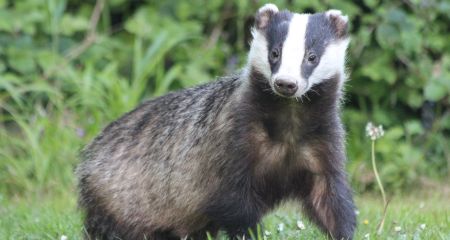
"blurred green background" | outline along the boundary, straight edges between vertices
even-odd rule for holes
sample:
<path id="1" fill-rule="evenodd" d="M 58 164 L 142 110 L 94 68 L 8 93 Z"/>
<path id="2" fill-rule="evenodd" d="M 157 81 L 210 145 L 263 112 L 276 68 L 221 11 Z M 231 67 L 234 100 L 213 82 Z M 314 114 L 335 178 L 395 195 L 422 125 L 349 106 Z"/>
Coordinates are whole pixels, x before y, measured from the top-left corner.
<path id="1" fill-rule="evenodd" d="M 142 101 L 174 90 L 212 81 L 217 77 L 235 72 L 245 64 L 254 12 L 265 2 L 259 1 L 192 0 L 188 1 L 132 1 L 118 0 L 102 1 L 60 0 L 0 0 L 0 199 L 18 199 L 32 195 L 50 195 L 69 194 L 73 199 L 76 192 L 73 172 L 77 163 L 79 150 L 86 144 L 109 122 L 132 109 Z M 365 135 L 365 124 L 370 121 L 383 125 L 387 134 L 377 142 L 377 161 L 387 192 L 409 192 L 422 187 L 448 188 L 450 157 L 450 0 L 413 0 L 397 1 L 365 0 L 351 1 L 323 0 L 318 1 L 273 1 L 281 9 L 287 8 L 296 12 L 315 12 L 333 8 L 342 10 L 350 18 L 352 40 L 348 53 L 348 72 L 351 80 L 346 84 L 344 119 L 348 134 L 348 171 L 355 191 L 361 193 L 377 190 L 370 160 L 370 141 Z"/>

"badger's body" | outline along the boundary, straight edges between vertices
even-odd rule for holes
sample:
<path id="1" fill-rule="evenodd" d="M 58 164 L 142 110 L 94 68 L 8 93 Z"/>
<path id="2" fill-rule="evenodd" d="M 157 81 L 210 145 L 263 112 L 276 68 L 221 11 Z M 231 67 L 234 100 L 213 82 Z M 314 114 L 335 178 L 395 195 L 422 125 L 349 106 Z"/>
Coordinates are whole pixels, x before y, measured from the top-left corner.
<path id="1" fill-rule="evenodd" d="M 204 240 L 207 231 L 214 236 L 220 228 L 233 237 L 245 234 L 260 221 L 263 215 L 285 199 L 297 199 L 302 202 L 306 213 L 325 231 L 336 239 L 352 239 L 355 223 L 354 207 L 344 170 L 345 154 L 344 133 L 339 116 L 342 83 L 344 79 L 344 57 L 347 44 L 347 19 L 336 11 L 311 15 L 301 15 L 279 10 L 270 4 L 261 8 L 256 15 L 256 27 L 247 66 L 241 73 L 204 85 L 172 93 L 147 102 L 109 125 L 83 152 L 84 161 L 78 168 L 81 207 L 87 212 L 85 226 L 89 237 L 103 239 L 177 239 L 187 237 Z M 315 56 L 311 57 L 312 48 Z"/>

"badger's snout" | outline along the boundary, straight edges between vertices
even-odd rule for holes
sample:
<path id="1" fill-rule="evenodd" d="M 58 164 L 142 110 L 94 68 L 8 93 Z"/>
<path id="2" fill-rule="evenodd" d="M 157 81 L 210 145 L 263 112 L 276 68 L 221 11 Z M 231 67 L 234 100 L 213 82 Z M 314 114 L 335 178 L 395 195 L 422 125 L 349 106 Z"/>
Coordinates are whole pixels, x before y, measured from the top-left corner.
<path id="1" fill-rule="evenodd" d="M 288 97 L 290 97 L 294 95 L 297 91 L 298 89 L 298 85 L 295 80 L 290 80 L 282 78 L 280 78 L 275 80 L 274 85 L 275 91 L 281 95 Z"/>

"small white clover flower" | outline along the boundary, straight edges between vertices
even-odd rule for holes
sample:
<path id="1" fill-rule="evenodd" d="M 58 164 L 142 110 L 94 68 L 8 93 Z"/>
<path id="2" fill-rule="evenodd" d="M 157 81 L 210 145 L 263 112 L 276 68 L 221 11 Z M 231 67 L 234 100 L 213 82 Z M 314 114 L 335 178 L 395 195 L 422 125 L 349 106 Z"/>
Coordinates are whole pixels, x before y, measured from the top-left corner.
<path id="1" fill-rule="evenodd" d="M 265 237 L 266 236 L 270 236 L 272 233 L 270 231 L 266 230 L 264 232 Z"/>
<path id="2" fill-rule="evenodd" d="M 366 135 L 371 138 L 370 139 L 374 141 L 375 140 L 382 137 L 384 134 L 383 126 L 382 125 L 376 126 L 371 122 L 368 122 L 366 126 Z"/>
<path id="3" fill-rule="evenodd" d="M 402 230 L 401 226 L 395 226 L 394 230 L 397 232 L 400 232 Z"/>
<path id="4" fill-rule="evenodd" d="M 420 224 L 420 229 L 424 230 L 426 228 L 426 224 Z"/>
<path id="5" fill-rule="evenodd" d="M 297 222 L 297 227 L 301 230 L 305 230 L 306 228 L 303 222 L 299 220 Z"/>
<path id="6" fill-rule="evenodd" d="M 371 234 L 367 233 L 364 235 L 364 239 L 370 239 L 370 235 Z"/>
<path id="7" fill-rule="evenodd" d="M 61 240 L 68 240 L 68 237 L 66 235 L 62 235 L 60 239 Z"/>
<path id="8" fill-rule="evenodd" d="M 419 207 L 420 209 L 424 208 L 425 204 L 424 202 L 420 202 Z"/>
<path id="9" fill-rule="evenodd" d="M 284 229 L 284 225 L 285 224 L 281 223 L 279 224 L 278 225 L 278 229 L 277 227 L 278 232 L 282 232 Z"/>

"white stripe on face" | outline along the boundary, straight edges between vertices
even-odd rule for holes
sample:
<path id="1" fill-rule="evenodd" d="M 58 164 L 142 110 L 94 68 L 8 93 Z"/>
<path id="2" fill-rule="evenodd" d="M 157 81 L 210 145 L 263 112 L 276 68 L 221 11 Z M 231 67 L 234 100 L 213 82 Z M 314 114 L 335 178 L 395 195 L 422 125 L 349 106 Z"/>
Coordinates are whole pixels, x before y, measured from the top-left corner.
<path id="1" fill-rule="evenodd" d="M 303 59 L 305 52 L 305 39 L 306 29 L 308 22 L 308 14 L 299 14 L 295 13 L 292 18 L 290 23 L 288 33 L 285 42 L 283 43 L 281 64 L 277 72 L 272 76 L 271 81 L 271 85 L 273 86 L 275 80 L 280 79 L 291 82 L 297 84 L 298 88 L 297 93 L 296 91 L 295 96 L 300 96 L 305 93 L 307 86 L 307 81 L 301 77 L 301 67 Z"/>

